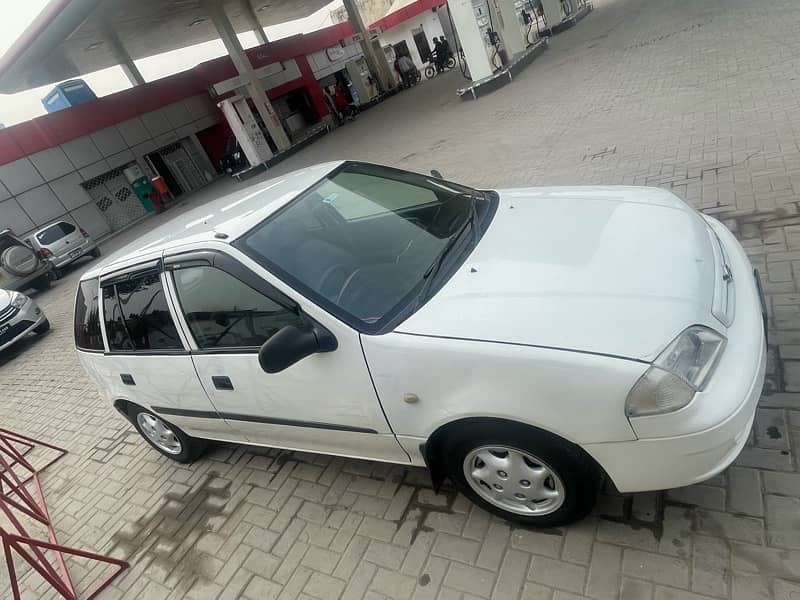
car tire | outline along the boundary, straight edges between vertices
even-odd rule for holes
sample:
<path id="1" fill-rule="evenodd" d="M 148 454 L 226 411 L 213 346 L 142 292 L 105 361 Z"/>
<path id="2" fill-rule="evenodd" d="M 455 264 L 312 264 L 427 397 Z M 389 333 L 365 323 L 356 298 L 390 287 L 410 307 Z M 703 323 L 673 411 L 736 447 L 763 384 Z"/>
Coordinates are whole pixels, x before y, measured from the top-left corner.
<path id="1" fill-rule="evenodd" d="M 42 291 L 47 290 L 50 286 L 54 277 L 50 271 L 48 273 L 40 277 L 33 281 L 30 285 L 36 290 L 41 292 Z"/>
<path id="2" fill-rule="evenodd" d="M 91 256 L 96 259 L 101 257 L 102 254 L 100 249 L 99 248 L 95 248 L 95 249 L 91 251 Z"/>
<path id="3" fill-rule="evenodd" d="M 63 277 L 63 273 L 60 269 L 53 267 L 51 271 L 50 270 L 51 275 L 51 279 L 55 281 L 60 279 Z"/>
<path id="4" fill-rule="evenodd" d="M 204 452 L 208 445 L 207 441 L 189 436 L 180 429 L 152 412 L 136 405 L 131 405 L 129 411 L 130 418 L 134 426 L 145 441 L 161 454 L 174 461 L 184 464 L 189 464 L 197 460 Z"/>
<path id="5" fill-rule="evenodd" d="M 507 520 L 534 527 L 545 528 L 562 526 L 581 519 L 589 513 L 595 504 L 601 481 L 601 472 L 592 459 L 580 448 L 552 434 L 520 424 L 506 423 L 489 423 L 481 422 L 466 423 L 445 440 L 442 455 L 446 472 L 462 493 L 483 509 Z"/>
<path id="6" fill-rule="evenodd" d="M 51 326 L 49 320 L 45 319 L 42 323 L 35 328 L 34 331 L 36 334 L 41 335 L 49 331 Z"/>

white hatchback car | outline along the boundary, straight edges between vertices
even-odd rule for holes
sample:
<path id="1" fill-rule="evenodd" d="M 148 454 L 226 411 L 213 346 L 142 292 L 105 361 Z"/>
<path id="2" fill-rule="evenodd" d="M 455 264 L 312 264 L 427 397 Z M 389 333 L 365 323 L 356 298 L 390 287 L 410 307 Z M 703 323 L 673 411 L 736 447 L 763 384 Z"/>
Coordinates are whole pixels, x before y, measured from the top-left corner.
<path id="1" fill-rule="evenodd" d="M 763 302 L 754 272 L 741 246 L 726 228 L 664 190 L 628 187 L 540 188 L 479 191 L 436 178 L 356 161 L 319 165 L 215 201 L 155 231 L 83 277 L 77 296 L 74 333 L 82 364 L 106 397 L 160 453 L 184 463 L 197 458 L 209 439 L 325 453 L 428 467 L 437 488 L 447 476 L 471 499 L 491 512 L 536 526 L 553 526 L 579 518 L 591 508 L 603 475 L 624 492 L 664 489 L 704 481 L 729 466 L 746 442 L 763 384 L 766 352 Z"/>

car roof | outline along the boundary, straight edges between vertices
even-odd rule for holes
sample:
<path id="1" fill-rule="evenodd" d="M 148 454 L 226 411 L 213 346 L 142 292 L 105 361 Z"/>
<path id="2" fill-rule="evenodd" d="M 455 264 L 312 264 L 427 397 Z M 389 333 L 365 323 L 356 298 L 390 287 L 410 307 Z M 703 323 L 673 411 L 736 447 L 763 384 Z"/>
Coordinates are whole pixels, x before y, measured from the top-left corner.
<path id="1" fill-rule="evenodd" d="M 59 225 L 63 224 L 67 224 L 75 227 L 74 224 L 67 221 L 62 220 L 58 220 L 49 224 L 46 226 L 39 229 L 35 231 L 34 235 L 37 235 Z"/>
<path id="2" fill-rule="evenodd" d="M 346 161 L 336 161 L 311 166 L 254 185 L 216 199 L 188 211 L 136 239 L 84 274 L 82 279 L 92 278 L 113 269 L 115 264 L 128 262 L 137 256 L 168 250 L 190 243 L 208 241 L 231 243 L 344 163 Z M 218 234 L 226 236 L 223 240 Z"/>

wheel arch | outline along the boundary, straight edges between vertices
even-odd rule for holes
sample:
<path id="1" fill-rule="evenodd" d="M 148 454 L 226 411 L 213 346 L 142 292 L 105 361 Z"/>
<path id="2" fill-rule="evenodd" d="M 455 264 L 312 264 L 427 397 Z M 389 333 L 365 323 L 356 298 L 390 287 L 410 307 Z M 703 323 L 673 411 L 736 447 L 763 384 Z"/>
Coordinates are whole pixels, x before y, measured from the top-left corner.
<path id="1" fill-rule="evenodd" d="M 493 429 L 511 428 L 530 432 L 536 435 L 557 439 L 573 447 L 594 465 L 602 476 L 607 478 L 608 476 L 604 468 L 587 452 L 578 444 L 550 431 L 523 422 L 497 417 L 465 417 L 441 425 L 429 436 L 425 443 L 420 445 L 420 450 L 430 474 L 434 491 L 438 492 L 447 476 L 442 459 L 446 449 L 446 440 L 457 433 L 466 430 L 475 429 L 484 432 Z"/>
<path id="2" fill-rule="evenodd" d="M 131 401 L 126 399 L 119 398 L 113 401 L 113 405 L 116 410 L 132 424 L 133 424 L 133 420 L 131 414 L 131 407 L 139 405 Z"/>

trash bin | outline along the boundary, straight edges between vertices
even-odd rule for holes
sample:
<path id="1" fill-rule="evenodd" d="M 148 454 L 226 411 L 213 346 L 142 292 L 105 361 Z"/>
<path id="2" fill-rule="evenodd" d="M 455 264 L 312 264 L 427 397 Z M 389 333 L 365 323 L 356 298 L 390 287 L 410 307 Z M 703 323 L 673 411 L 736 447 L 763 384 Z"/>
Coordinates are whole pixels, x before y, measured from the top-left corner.
<path id="1" fill-rule="evenodd" d="M 130 184 L 134 192 L 147 211 L 151 213 L 160 211 L 152 201 L 151 196 L 153 193 L 153 185 L 149 178 L 144 174 L 138 164 L 133 164 L 122 170 L 124 174 Z"/>

